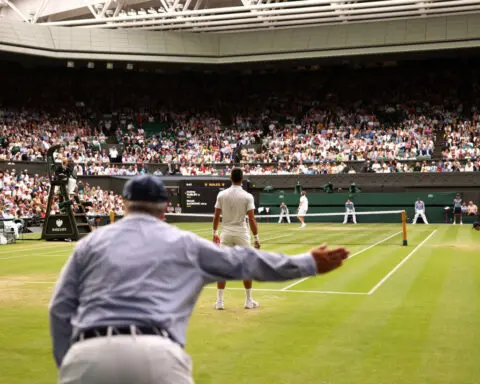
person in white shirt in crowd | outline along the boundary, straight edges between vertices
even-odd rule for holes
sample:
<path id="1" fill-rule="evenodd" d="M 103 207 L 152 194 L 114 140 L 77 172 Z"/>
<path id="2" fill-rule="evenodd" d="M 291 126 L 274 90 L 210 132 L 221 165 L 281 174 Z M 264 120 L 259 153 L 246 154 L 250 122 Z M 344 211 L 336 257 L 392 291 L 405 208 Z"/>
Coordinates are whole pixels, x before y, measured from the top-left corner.
<path id="1" fill-rule="evenodd" d="M 75 172 L 77 176 L 83 176 L 84 172 L 82 166 L 80 164 L 76 164 L 74 167 L 74 172 Z"/>
<path id="2" fill-rule="evenodd" d="M 347 199 L 347 201 L 345 204 L 345 214 L 343 224 L 346 224 L 348 221 L 348 217 L 351 216 L 354 224 L 357 224 L 355 210 L 354 203 L 350 200 L 352 199 Z"/>
<path id="3" fill-rule="evenodd" d="M 307 215 L 308 207 L 308 199 L 305 191 L 302 191 L 298 209 L 298 213 L 297 216 L 301 224 L 300 228 L 304 228 L 306 227 L 305 218 L 306 213 Z"/>
<path id="4" fill-rule="evenodd" d="M 422 201 L 419 196 L 417 200 L 415 203 L 415 215 L 412 224 L 416 224 L 419 216 L 420 217 L 421 217 L 424 223 L 427 224 L 428 224 L 428 222 L 425 213 L 425 205 L 423 201 Z"/>
<path id="5" fill-rule="evenodd" d="M 372 168 L 373 171 L 377 173 L 380 173 L 382 169 L 382 167 L 378 162 L 376 159 L 375 161 L 371 168 Z"/>
<path id="6" fill-rule="evenodd" d="M 474 167 L 473 163 L 469 160 L 465 166 L 464 171 L 465 172 L 472 172 L 474 171 Z"/>
<path id="7" fill-rule="evenodd" d="M 282 202 L 280 208 L 280 215 L 278 223 L 282 223 L 283 219 L 285 218 L 289 224 L 291 223 L 289 214 L 289 210 L 287 206 L 284 202 Z"/>

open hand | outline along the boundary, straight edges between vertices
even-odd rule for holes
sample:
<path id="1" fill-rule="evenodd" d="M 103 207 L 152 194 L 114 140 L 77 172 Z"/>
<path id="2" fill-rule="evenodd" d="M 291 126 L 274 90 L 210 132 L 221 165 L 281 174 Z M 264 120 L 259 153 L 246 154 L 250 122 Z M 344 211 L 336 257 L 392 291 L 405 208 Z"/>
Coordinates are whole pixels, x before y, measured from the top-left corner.
<path id="1" fill-rule="evenodd" d="M 350 252 L 344 248 L 338 248 L 327 250 L 327 244 L 323 244 L 318 247 L 311 250 L 311 254 L 315 261 L 317 268 L 317 273 L 321 274 L 329 272 L 341 266 L 346 258 L 347 259 Z"/>

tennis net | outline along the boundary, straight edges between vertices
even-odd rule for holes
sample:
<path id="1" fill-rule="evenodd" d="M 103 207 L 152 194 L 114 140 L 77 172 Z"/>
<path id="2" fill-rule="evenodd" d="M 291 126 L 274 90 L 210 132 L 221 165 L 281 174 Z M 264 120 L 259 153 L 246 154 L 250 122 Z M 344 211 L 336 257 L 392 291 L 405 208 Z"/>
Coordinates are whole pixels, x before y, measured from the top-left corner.
<path id="1" fill-rule="evenodd" d="M 314 245 L 320 242 L 327 242 L 331 244 L 349 244 L 353 245 L 376 244 L 380 246 L 391 245 L 407 245 L 406 212 L 401 210 L 391 211 L 351 212 L 347 214 L 343 212 L 305 214 L 304 219 L 306 225 L 302 227 L 296 215 L 255 215 L 259 228 L 260 237 L 263 244 L 273 243 L 278 244 L 309 244 Z M 187 214 L 177 213 L 175 214 L 167 214 L 167 222 L 177 225 L 181 228 L 189 230 L 207 238 L 211 237 L 213 214 Z M 222 231 L 221 223 L 218 231 Z"/>

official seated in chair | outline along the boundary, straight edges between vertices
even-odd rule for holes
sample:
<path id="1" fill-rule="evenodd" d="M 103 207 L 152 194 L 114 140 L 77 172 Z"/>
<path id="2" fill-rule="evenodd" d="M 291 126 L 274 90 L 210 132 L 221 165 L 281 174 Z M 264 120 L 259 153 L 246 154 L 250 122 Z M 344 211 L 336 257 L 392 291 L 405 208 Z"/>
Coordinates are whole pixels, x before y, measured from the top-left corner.
<path id="1" fill-rule="evenodd" d="M 3 218 L 5 231 L 8 232 L 10 231 L 14 233 L 15 238 L 18 239 L 21 232 L 23 228 L 23 223 L 19 220 L 15 221 L 17 219 L 12 209 L 6 209 L 3 213 Z"/>
<path id="2" fill-rule="evenodd" d="M 467 207 L 467 212 L 465 213 L 469 216 L 474 216 L 478 215 L 478 209 L 477 205 L 472 202 L 474 201 L 469 201 L 469 203 Z"/>

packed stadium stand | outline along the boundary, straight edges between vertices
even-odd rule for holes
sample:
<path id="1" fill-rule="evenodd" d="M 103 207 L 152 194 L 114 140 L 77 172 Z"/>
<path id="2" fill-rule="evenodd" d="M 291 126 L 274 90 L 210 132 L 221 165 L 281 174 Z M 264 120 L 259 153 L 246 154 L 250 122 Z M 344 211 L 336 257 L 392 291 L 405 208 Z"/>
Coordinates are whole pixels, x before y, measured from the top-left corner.
<path id="1" fill-rule="evenodd" d="M 237 72 L 209 76 L 202 73 L 158 74 L 56 69 L 9 69 L 12 75 L 3 80 L 6 91 L 0 97 L 1 112 L 0 159 L 8 161 L 43 161 L 48 147 L 59 142 L 65 146 L 58 158 L 71 157 L 77 165 L 78 175 L 131 175 L 145 172 L 144 163 L 168 163 L 168 172 L 185 175 L 224 175 L 234 163 L 243 163 L 248 174 L 324 174 L 366 172 L 388 173 L 403 172 L 433 172 L 478 171 L 480 154 L 479 83 L 477 58 L 466 60 L 431 60 L 377 68 L 326 67 L 320 70 L 276 69 L 270 73 L 244 74 Z M 347 165 L 351 161 L 365 163 L 360 168 Z"/>

